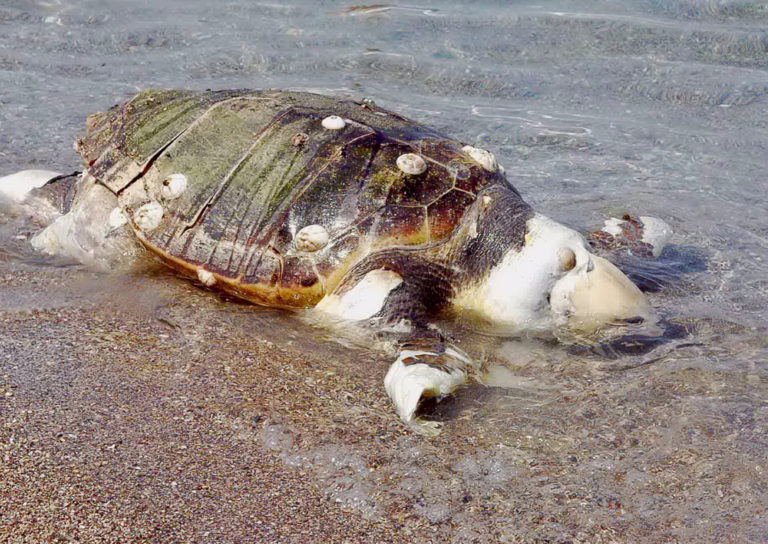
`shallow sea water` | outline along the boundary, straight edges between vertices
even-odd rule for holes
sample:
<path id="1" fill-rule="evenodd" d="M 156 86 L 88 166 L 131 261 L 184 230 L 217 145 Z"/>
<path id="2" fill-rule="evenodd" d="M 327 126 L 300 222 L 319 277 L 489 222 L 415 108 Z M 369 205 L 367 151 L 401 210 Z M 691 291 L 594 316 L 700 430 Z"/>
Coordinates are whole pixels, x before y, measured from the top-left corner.
<path id="1" fill-rule="evenodd" d="M 387 364 L 381 355 L 336 343 L 301 320 L 217 298 L 151 266 L 148 279 L 105 276 L 29 256 L 23 238 L 35 225 L 5 212 L 0 233 L 0 313 L 110 306 L 175 324 L 192 314 L 271 343 L 284 343 L 328 365 L 297 376 L 319 390 L 338 378 L 349 399 L 312 399 L 310 415 L 280 402 L 248 433 L 248 407 L 224 418 L 234 434 L 251 433 L 254 443 L 305 474 L 336 507 L 375 520 L 396 518 L 404 527 L 429 526 L 437 541 L 768 542 L 768 225 L 768 116 L 768 3 L 743 1 L 427 2 L 365 6 L 342 2 L 60 1 L 7 0 L 0 9 L 0 176 L 24 168 L 79 169 L 71 142 L 84 131 L 84 119 L 148 87 L 223 88 L 290 88 L 374 99 L 376 103 L 495 152 L 513 184 L 538 211 L 581 230 L 593 229 L 609 216 L 627 212 L 664 218 L 676 232 L 662 258 L 678 272 L 670 285 L 649 296 L 661 315 L 685 328 L 686 335 L 645 355 L 615 357 L 537 337 L 486 338 L 466 333 L 463 345 L 491 369 L 486 385 L 474 384 L 431 409 L 433 417 L 444 422 L 442 435 L 432 440 L 400 429 L 374 379 L 371 393 L 354 389 L 360 373 L 383 377 Z M 227 365 L 235 383 L 252 385 L 260 379 L 234 360 Z M 43 278 L 34 285 L 12 281 L 15 274 Z M 3 380 L 23 382 L 25 377 L 6 367 Z M 58 277 L 55 290 L 45 288 L 50 277 Z"/>

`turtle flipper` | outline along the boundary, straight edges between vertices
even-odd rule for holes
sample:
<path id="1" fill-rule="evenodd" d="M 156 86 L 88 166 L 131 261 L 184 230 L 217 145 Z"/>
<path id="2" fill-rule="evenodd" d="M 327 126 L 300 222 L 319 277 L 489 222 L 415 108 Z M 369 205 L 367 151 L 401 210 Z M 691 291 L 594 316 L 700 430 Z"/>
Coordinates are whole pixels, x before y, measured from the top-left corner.
<path id="1" fill-rule="evenodd" d="M 466 382 L 475 365 L 468 355 L 458 348 L 448 343 L 436 328 L 429 326 L 430 321 L 446 307 L 452 295 L 451 270 L 422 260 L 408 252 L 393 250 L 372 255 L 352 270 L 335 292 L 318 304 L 317 309 L 331 316 L 345 320 L 371 322 L 383 327 L 399 328 L 405 326 L 410 332 L 400 344 L 399 356 L 390 367 L 384 381 L 385 387 L 401 419 L 422 433 L 435 435 L 440 424 L 419 420 L 415 415 L 420 402 L 424 397 L 444 397 Z"/>
<path id="2" fill-rule="evenodd" d="M 390 397 L 400 418 L 406 423 L 424 427 L 434 427 L 434 424 L 416 419 L 416 411 L 422 399 L 434 397 L 439 399 L 451 393 L 466 382 L 471 372 L 476 366 L 470 357 L 457 347 L 446 345 L 438 334 L 433 337 L 413 337 L 401 344 L 399 356 L 391 366 L 384 380 L 385 389 Z"/>
<path id="3" fill-rule="evenodd" d="M 60 174 L 54 171 L 42 170 L 25 170 L 0 178 L 0 196 L 17 204 L 33 204 L 44 203 L 48 205 L 61 215 L 68 211 L 74 198 L 76 186 L 80 176 L 80 172 L 74 172 L 70 174 Z"/>
<path id="4" fill-rule="evenodd" d="M 593 231 L 587 235 L 588 241 L 595 250 L 606 252 L 624 252 L 637 257 L 650 259 L 659 257 L 668 240 L 672 234 L 672 229 L 666 222 L 656 217 L 642 216 L 638 217 L 627 214 L 620 219 L 612 217 L 604 222 L 604 226 L 599 230 Z"/>
<path id="5" fill-rule="evenodd" d="M 667 245 L 673 232 L 671 226 L 661 219 L 648 216 L 636 216 L 627 214 L 620 219 L 615 217 L 605 220 L 603 227 L 586 234 L 586 238 L 595 253 L 608 259 L 631 279 L 643 292 L 674 291 L 683 292 L 687 291 L 685 276 L 690 273 L 706 270 L 707 266 L 703 252 L 691 246 Z"/>

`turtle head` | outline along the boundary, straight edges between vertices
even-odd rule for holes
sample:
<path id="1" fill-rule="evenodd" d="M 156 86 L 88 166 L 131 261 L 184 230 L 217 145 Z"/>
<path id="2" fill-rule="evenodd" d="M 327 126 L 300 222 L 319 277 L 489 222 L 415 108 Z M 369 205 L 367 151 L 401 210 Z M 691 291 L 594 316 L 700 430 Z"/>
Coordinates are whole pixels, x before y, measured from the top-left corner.
<path id="1" fill-rule="evenodd" d="M 525 241 L 522 247 L 510 248 L 499 262 L 475 288 L 458 294 L 457 302 L 501 330 L 540 329 L 560 324 L 591 331 L 606 322 L 637 317 L 648 318 L 650 307 L 644 295 L 624 274 L 608 261 L 589 252 L 585 239 L 578 233 L 540 214 L 534 214 L 526 223 Z"/>

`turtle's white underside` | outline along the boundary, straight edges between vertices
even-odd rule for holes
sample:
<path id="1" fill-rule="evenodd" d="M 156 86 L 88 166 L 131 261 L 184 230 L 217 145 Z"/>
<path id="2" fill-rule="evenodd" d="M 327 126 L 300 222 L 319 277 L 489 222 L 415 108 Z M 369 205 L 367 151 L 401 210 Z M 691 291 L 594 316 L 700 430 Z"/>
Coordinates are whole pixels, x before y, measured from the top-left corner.
<path id="1" fill-rule="evenodd" d="M 368 272 L 352 289 L 341 295 L 330 294 L 325 297 L 317 304 L 316 309 L 339 320 L 350 321 L 361 321 L 371 318 L 381 311 L 390 292 L 402 284 L 402 279 L 396 272 L 380 269 Z"/>

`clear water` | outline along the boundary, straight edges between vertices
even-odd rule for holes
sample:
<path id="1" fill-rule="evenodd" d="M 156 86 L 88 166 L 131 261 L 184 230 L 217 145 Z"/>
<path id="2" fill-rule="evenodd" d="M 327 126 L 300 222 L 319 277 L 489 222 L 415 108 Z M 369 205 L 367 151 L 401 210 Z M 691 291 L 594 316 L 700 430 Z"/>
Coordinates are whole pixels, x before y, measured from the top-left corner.
<path id="1" fill-rule="evenodd" d="M 79 167 L 71 142 L 84 131 L 84 119 L 148 87 L 223 88 L 291 88 L 363 97 L 495 152 L 515 186 L 537 210 L 580 229 L 594 228 L 607 216 L 625 211 L 662 217 L 675 229 L 669 260 L 692 262 L 673 286 L 651 296 L 662 315 L 686 324 L 688 337 L 643 356 L 609 359 L 534 338 L 490 340 L 466 336 L 466 345 L 487 361 L 494 387 L 474 385 L 433 409 L 446 425 L 436 440 L 401 433 L 391 441 L 376 441 L 376 425 L 391 427 L 387 414 L 371 416 L 363 396 L 337 416 L 375 429 L 359 436 L 343 426 L 302 423 L 300 414 L 274 415 L 258 443 L 310 477 L 340 507 L 376 520 L 403 508 L 406 523 L 430 524 L 443 541 L 523 541 L 571 539 L 586 541 L 768 541 L 768 343 L 766 337 L 768 290 L 768 33 L 768 3 L 722 0 L 515 2 L 426 2 L 365 7 L 346 2 L 63 1 L 5 0 L 0 11 L 0 175 L 31 167 L 71 170 Z M 299 322 L 201 295 L 207 314 L 278 341 L 290 330 L 336 372 L 371 356 L 328 342 Z M 87 277 L 54 296 L 11 285 L 0 290 L 0 312 L 101 303 L 104 290 L 121 282 Z M 51 276 L 51 265 L 24 256 L 18 218 L 4 218 L 0 273 Z M 193 297 L 185 283 L 166 276 L 167 289 Z"/>

